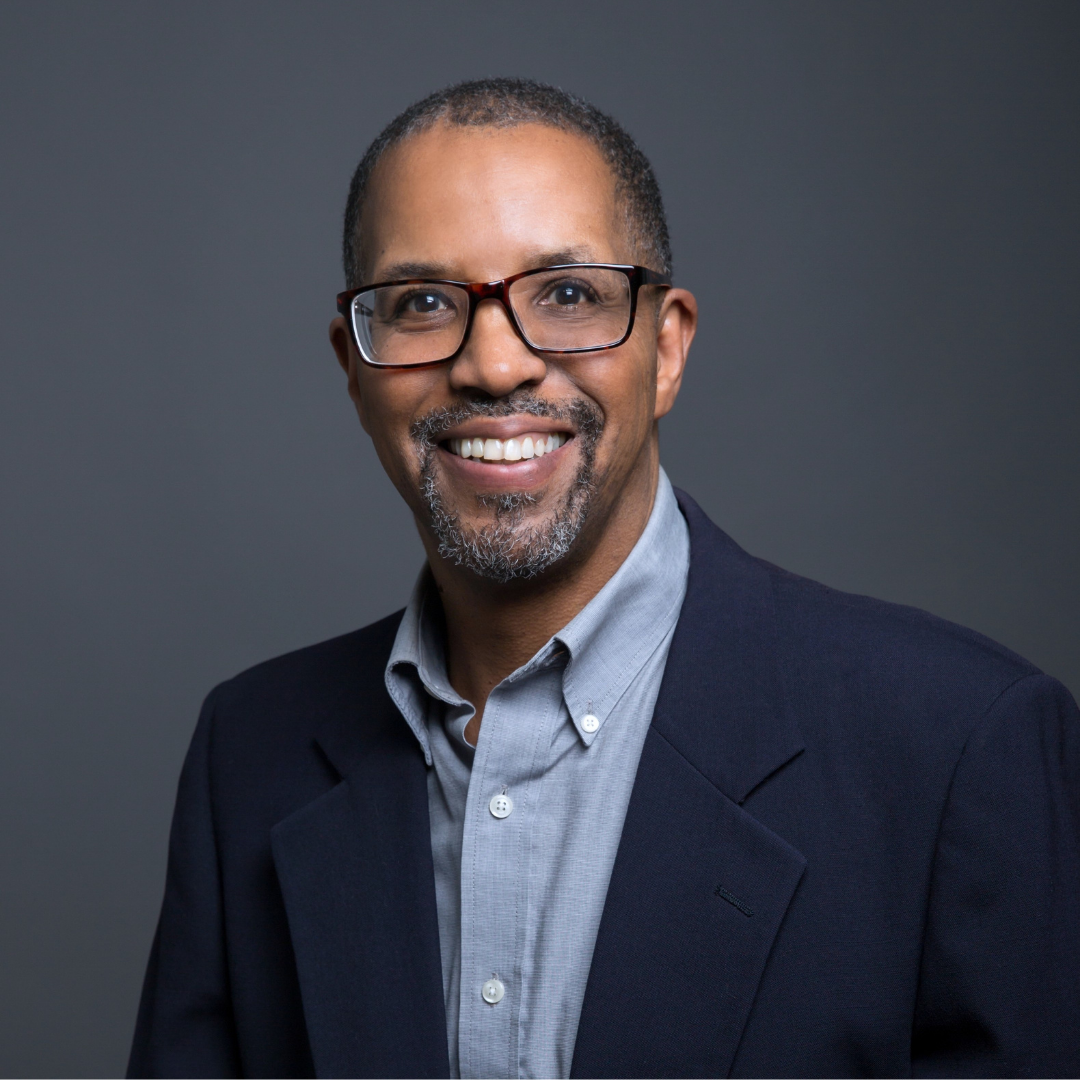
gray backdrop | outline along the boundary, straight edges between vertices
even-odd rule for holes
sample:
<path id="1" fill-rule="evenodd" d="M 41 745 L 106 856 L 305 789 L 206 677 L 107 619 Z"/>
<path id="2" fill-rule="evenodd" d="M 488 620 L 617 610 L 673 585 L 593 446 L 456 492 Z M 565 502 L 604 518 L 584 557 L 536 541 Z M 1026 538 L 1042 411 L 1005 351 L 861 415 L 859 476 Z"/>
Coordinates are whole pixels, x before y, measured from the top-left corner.
<path id="1" fill-rule="evenodd" d="M 0 8 L 0 290 L 2 549 L 0 608 L 0 1074 L 101 1076 L 122 1071 L 163 880 L 168 823 L 177 775 L 201 699 L 214 683 L 263 658 L 363 625 L 403 604 L 422 555 L 409 520 L 360 431 L 325 336 L 339 282 L 339 222 L 349 173 L 370 137 L 406 103 L 454 79 L 520 73 L 559 83 L 618 115 L 654 160 L 670 212 L 678 280 L 700 296 L 703 321 L 679 406 L 662 427 L 665 466 L 741 544 L 772 561 L 839 587 L 921 606 L 990 634 L 1080 690 L 1080 468 L 1078 48 L 1080 5 L 1045 3 L 588 3 L 406 3 L 52 4 L 35 1 Z"/>

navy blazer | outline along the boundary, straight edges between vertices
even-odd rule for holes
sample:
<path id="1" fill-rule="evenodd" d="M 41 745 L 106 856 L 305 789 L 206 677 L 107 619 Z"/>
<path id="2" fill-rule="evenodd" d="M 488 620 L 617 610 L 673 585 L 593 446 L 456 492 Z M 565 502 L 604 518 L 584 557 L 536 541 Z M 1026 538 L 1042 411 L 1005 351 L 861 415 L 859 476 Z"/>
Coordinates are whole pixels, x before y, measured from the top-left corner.
<path id="1" fill-rule="evenodd" d="M 747 555 L 680 493 L 692 540 L 688 590 L 637 773 L 593 956 L 573 1059 L 574 1077 L 1078 1076 L 1080 1069 L 1080 718 L 1068 691 L 1015 654 L 976 634 L 921 612 L 834 591 Z M 382 677 L 401 613 L 356 632 L 260 665 L 213 690 L 205 704 L 181 778 L 161 917 L 147 973 L 130 1065 L 131 1076 L 446 1076 L 448 1060 L 424 757 L 386 691 Z"/>

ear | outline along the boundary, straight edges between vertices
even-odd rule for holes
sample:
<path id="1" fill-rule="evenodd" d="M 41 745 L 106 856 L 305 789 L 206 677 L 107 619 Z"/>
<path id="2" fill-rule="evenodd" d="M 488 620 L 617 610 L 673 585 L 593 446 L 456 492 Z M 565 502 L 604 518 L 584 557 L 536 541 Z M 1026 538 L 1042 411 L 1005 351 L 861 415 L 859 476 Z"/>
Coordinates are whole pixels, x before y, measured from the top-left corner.
<path id="1" fill-rule="evenodd" d="M 669 413 L 674 404 L 678 394 L 690 346 L 696 331 L 698 316 L 697 302 L 693 294 L 684 289 L 673 288 L 666 290 L 657 318 L 657 382 L 654 421 Z"/>
<path id="2" fill-rule="evenodd" d="M 349 394 L 355 405 L 363 423 L 361 408 L 361 397 L 358 376 L 358 357 L 347 324 L 343 318 L 335 317 L 329 327 L 329 337 L 339 364 L 347 376 Z"/>
<path id="3" fill-rule="evenodd" d="M 339 363 L 346 375 L 350 373 L 350 363 L 351 343 L 348 328 L 344 319 L 340 316 L 333 319 L 329 327 L 329 338 Z"/>

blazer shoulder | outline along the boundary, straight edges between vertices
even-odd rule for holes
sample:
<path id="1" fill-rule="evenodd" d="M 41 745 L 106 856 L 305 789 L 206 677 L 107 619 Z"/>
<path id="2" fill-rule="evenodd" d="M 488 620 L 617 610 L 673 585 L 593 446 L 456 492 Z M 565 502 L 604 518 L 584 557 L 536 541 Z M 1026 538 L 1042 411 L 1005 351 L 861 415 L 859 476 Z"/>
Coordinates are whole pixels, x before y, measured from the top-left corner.
<path id="1" fill-rule="evenodd" d="M 984 635 L 918 609 L 836 589 L 790 572 L 747 553 L 710 521 L 693 500 L 680 491 L 679 498 L 691 530 L 691 589 L 696 585 L 703 595 L 686 603 L 695 614 L 697 637 L 714 635 L 719 641 L 749 639 L 747 631 L 755 626 L 758 652 L 775 650 L 777 677 L 801 716 L 849 716 L 897 730 L 962 734 L 1016 681 L 1041 673 L 1035 665 Z M 739 635 L 722 634 L 725 622 L 739 625 Z"/>
<path id="2" fill-rule="evenodd" d="M 279 700 L 324 698 L 328 695 L 337 697 L 342 688 L 363 683 L 373 678 L 380 682 L 404 609 L 360 629 L 268 659 L 241 672 L 215 687 L 210 696 L 220 708 L 230 709 L 268 698 Z"/>
<path id="3" fill-rule="evenodd" d="M 385 689 L 383 674 L 402 613 L 398 612 L 364 628 L 264 661 L 215 686 L 206 699 L 192 743 L 207 770 L 221 842 L 246 844 L 254 836 L 268 836 L 268 828 L 325 791 L 341 778 L 340 761 L 349 761 L 399 717 Z"/>
<path id="4" fill-rule="evenodd" d="M 974 718 L 985 714 L 1001 694 L 1019 680 L 1044 674 L 1033 663 L 985 635 L 917 608 L 838 590 L 788 571 L 760 559 L 754 560 L 771 579 L 780 638 L 800 661 L 804 676 L 816 675 L 815 681 L 843 678 L 852 689 L 920 711 Z"/>
<path id="5" fill-rule="evenodd" d="M 266 660 L 217 685 L 206 698 L 201 722 L 213 729 L 208 735 L 216 758 L 257 759 L 276 752 L 288 754 L 300 742 L 309 744 L 312 734 L 347 724 L 351 716 L 362 728 L 366 712 L 383 719 L 388 698 L 382 677 L 403 612 L 399 611 L 361 629 Z"/>
<path id="6" fill-rule="evenodd" d="M 1035 665 L 1007 647 L 976 631 L 916 607 L 840 590 L 791 572 L 759 558 L 752 557 L 770 576 L 777 601 L 778 612 L 819 630 L 830 629 L 856 643 L 879 647 L 888 643 L 917 649 L 921 654 L 941 652 L 954 661 L 966 657 L 1003 670 L 1015 679 L 1042 672 Z"/>

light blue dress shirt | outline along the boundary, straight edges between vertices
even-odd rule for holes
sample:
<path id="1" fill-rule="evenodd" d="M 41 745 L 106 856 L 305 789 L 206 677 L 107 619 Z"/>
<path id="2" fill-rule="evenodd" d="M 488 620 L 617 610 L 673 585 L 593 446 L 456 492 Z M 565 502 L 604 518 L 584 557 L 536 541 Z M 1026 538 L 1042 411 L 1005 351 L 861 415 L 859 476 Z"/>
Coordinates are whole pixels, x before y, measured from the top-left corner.
<path id="1" fill-rule="evenodd" d="M 443 639 L 435 592 L 425 567 L 402 620 L 386 670 L 386 686 L 422 746 L 429 766 L 428 790 L 451 1074 L 463 1077 L 568 1077 L 591 959 L 630 794 L 685 591 L 689 562 L 689 534 L 668 479 L 662 470 L 649 523 L 627 559 L 592 601 L 525 664 L 496 686 L 488 698 L 476 749 L 466 743 L 463 732 L 475 709 L 452 689 L 446 673 Z"/>

